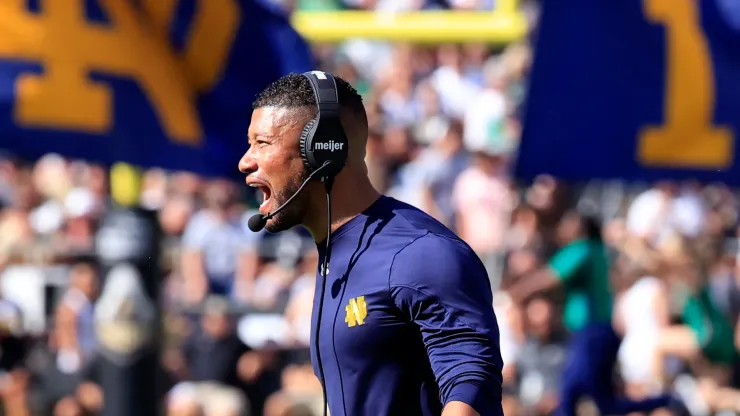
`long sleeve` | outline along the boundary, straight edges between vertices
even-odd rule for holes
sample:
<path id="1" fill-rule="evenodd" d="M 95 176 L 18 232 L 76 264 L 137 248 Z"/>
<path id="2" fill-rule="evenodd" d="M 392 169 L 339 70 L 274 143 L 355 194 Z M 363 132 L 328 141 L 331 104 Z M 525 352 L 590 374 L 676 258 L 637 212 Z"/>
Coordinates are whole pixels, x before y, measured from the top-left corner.
<path id="1" fill-rule="evenodd" d="M 443 406 L 452 401 L 459 401 L 469 404 L 481 415 L 502 415 L 501 401 L 502 393 L 502 362 L 499 345 L 499 331 L 492 305 L 492 294 L 487 274 L 481 262 L 470 248 L 461 241 L 450 237 L 429 233 L 414 241 L 396 254 L 392 264 L 389 279 L 389 288 L 392 300 L 403 316 L 419 327 L 440 392 L 440 396 Z"/>

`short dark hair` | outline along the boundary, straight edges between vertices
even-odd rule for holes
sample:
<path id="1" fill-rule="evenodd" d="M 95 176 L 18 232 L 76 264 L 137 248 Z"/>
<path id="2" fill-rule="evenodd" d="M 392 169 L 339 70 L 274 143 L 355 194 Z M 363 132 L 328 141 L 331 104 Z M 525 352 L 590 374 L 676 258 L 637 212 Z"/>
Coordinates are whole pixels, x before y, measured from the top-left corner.
<path id="1" fill-rule="evenodd" d="M 275 81 L 265 88 L 257 97 L 253 104 L 253 109 L 273 106 L 278 107 L 316 107 L 316 102 L 312 88 L 308 79 L 302 75 L 291 73 Z M 345 80 L 335 75 L 336 82 L 340 104 L 340 108 L 348 110 L 353 114 L 357 114 L 366 115 L 362 98 L 358 92 Z"/>

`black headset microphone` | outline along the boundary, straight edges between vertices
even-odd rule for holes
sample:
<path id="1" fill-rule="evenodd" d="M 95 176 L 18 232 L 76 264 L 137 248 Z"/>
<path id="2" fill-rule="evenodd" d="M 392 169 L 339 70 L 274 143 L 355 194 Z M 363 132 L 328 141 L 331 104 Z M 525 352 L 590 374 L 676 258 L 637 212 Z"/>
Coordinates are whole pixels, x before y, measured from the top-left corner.
<path id="1" fill-rule="evenodd" d="M 333 163 L 330 161 L 326 161 L 322 166 L 311 173 L 309 175 L 298 189 L 292 196 L 273 212 L 266 214 L 256 214 L 250 217 L 248 221 L 248 228 L 253 232 L 260 232 L 266 225 L 267 221 L 279 213 L 286 207 L 301 193 L 305 186 L 321 172 L 326 170 Z"/>
<path id="2" fill-rule="evenodd" d="M 274 211 L 265 215 L 257 214 L 248 219 L 248 228 L 254 232 L 261 231 L 266 225 L 267 221 L 276 215 L 289 205 L 311 180 L 319 179 L 325 184 L 327 201 L 327 225 L 326 250 L 320 271 L 322 277 L 314 340 L 314 344 L 322 389 L 324 405 L 324 416 L 326 416 L 328 407 L 326 384 L 320 350 L 319 339 L 328 268 L 331 252 L 331 193 L 335 178 L 345 165 L 348 153 L 348 141 L 340 120 L 338 91 L 334 77 L 330 74 L 319 71 L 310 71 L 302 75 L 309 80 L 318 108 L 317 116 L 308 122 L 301 133 L 300 144 L 300 152 L 306 169 L 310 172 L 307 178 L 292 196 Z"/>

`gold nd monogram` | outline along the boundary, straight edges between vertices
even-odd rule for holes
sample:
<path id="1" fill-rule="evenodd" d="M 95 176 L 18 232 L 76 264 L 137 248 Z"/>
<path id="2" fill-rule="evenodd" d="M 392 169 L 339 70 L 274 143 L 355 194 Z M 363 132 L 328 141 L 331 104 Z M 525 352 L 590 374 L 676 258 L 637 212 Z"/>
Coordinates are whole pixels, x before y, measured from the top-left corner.
<path id="1" fill-rule="evenodd" d="M 155 0 L 143 2 L 142 6 L 149 19 L 142 19 L 141 13 L 128 0 L 97 0 L 111 24 L 100 24 L 86 21 L 84 0 L 41 0 L 39 14 L 28 12 L 25 0 L 10 0 L 0 3 L 0 26 L 4 29 L 0 41 L 0 59 L 39 62 L 43 68 L 42 74 L 24 73 L 17 78 L 14 117 L 17 124 L 27 127 L 61 129 L 100 134 L 108 132 L 113 126 L 113 92 L 108 85 L 90 79 L 90 72 L 95 72 L 133 80 L 137 83 L 151 104 L 165 134 L 173 141 L 184 144 L 197 144 L 203 137 L 195 103 L 196 95 L 214 86 L 221 74 L 240 21 L 239 9 L 234 0 L 200 0 L 183 55 L 178 57 L 169 45 L 162 28 L 169 23 L 177 9 L 175 0 Z M 153 21 L 153 27 L 142 22 Z"/>
<path id="2" fill-rule="evenodd" d="M 367 316 L 367 305 L 364 296 L 359 296 L 359 297 L 350 299 L 349 303 L 346 307 L 346 316 L 345 321 L 348 325 L 348 327 L 353 327 L 359 325 L 363 325 Z"/>

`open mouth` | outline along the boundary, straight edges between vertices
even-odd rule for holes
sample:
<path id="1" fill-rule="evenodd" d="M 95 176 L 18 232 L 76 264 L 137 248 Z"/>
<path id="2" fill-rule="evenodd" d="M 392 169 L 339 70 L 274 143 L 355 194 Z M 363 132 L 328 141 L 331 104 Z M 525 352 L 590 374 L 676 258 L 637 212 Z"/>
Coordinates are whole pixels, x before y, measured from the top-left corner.
<path id="1" fill-rule="evenodd" d="M 271 191 L 269 187 L 267 186 L 259 186 L 258 188 L 262 193 L 262 202 L 260 206 L 260 208 L 266 207 L 269 203 L 271 198 Z"/>
<path id="2" fill-rule="evenodd" d="M 259 207 L 259 212 L 266 211 L 270 203 L 271 199 L 272 192 L 269 186 L 261 182 L 250 182 L 249 186 L 258 190 L 261 198 L 261 203 Z"/>

